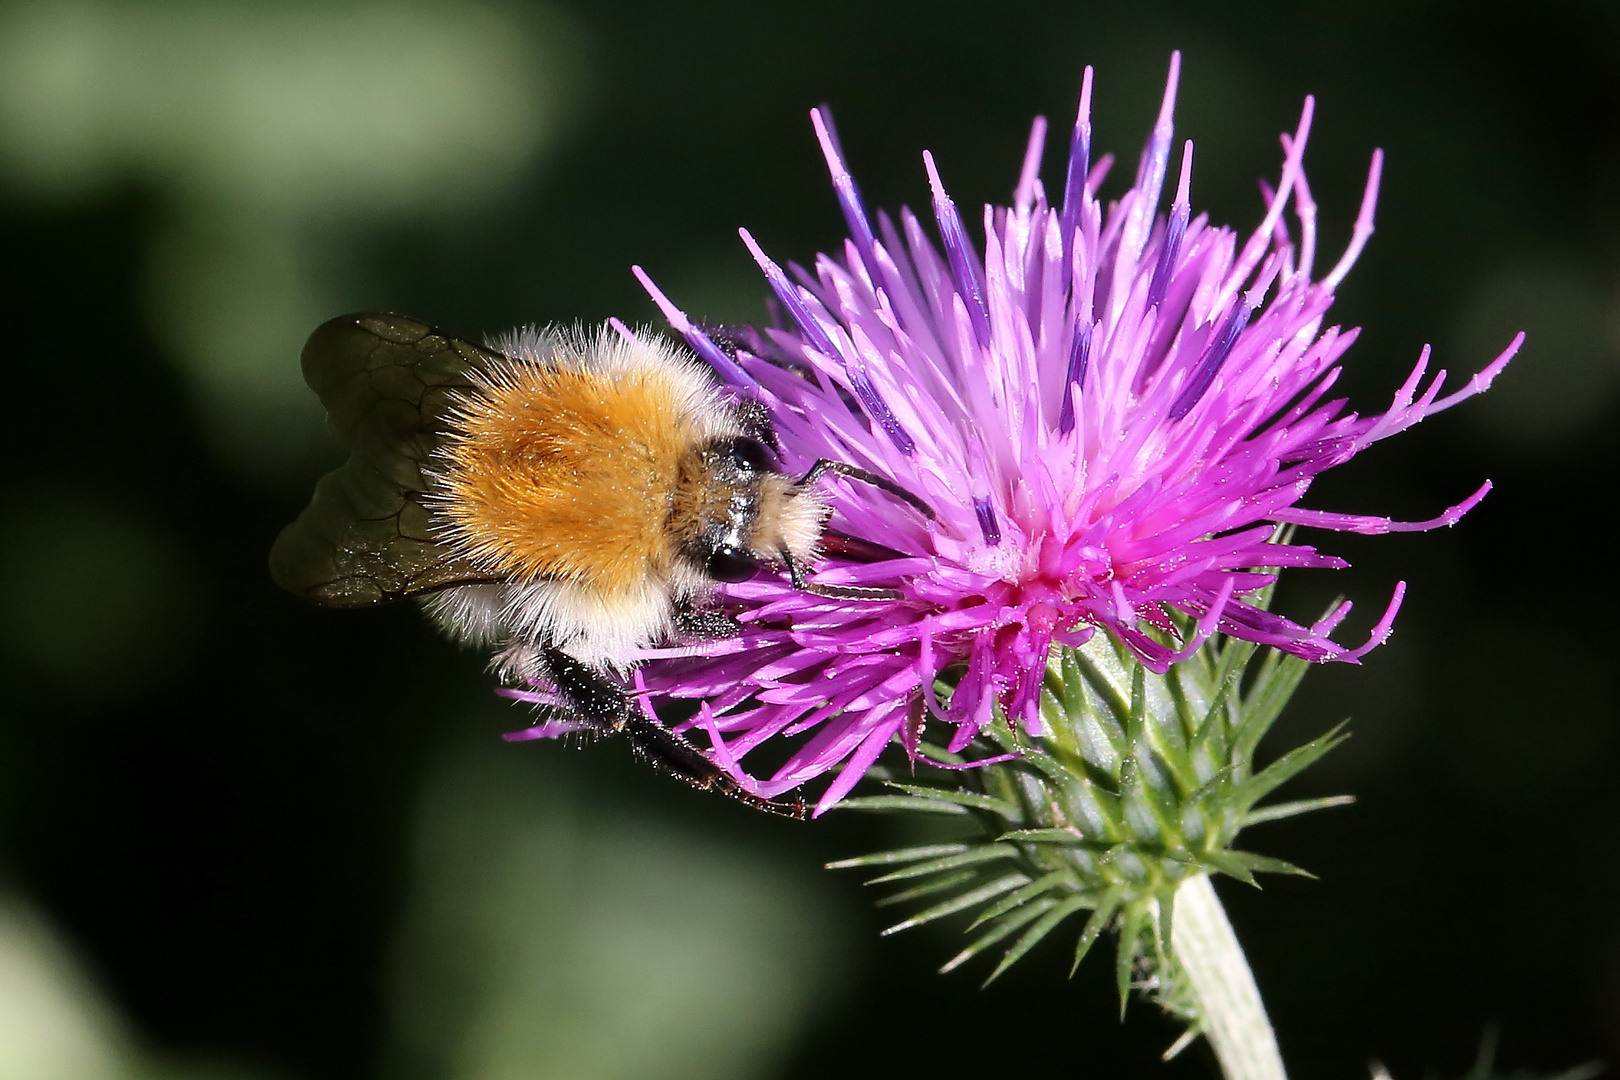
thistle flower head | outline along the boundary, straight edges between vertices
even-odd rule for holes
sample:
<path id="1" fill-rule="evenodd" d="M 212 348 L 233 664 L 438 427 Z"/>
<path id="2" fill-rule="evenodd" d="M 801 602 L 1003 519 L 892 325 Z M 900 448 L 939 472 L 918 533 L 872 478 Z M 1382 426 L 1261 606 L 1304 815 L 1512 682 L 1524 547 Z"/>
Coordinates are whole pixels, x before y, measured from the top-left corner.
<path id="1" fill-rule="evenodd" d="M 818 256 L 813 271 L 774 262 L 745 230 L 741 235 L 775 295 L 778 325 L 742 333 L 740 347 L 724 350 L 636 270 L 673 325 L 730 383 L 770 408 L 788 472 L 831 458 L 888 477 L 935 508 L 934 520 L 872 485 L 824 478 L 834 531 L 890 550 L 875 561 L 849 561 L 833 542 L 814 580 L 894 590 L 896 600 L 832 599 L 793 589 L 784 575 L 765 575 L 724 592 L 745 630 L 739 638 L 653 655 L 636 676 L 653 697 L 702 699 L 691 725 L 706 729 L 716 761 L 760 795 L 775 796 L 842 765 L 819 801 L 822 810 L 841 799 L 896 736 L 915 755 L 925 717 L 951 725 L 950 751 L 962 751 L 999 708 L 1030 735 L 1041 735 L 1040 691 L 1053 645 L 1079 646 L 1101 631 L 1115 636 L 1144 667 L 1161 674 L 1217 632 L 1316 662 L 1355 661 L 1388 636 L 1401 587 L 1365 643 L 1345 645 L 1332 638 L 1350 603 L 1306 626 L 1265 610 L 1256 599 L 1282 567 L 1343 568 L 1344 560 L 1279 536 L 1281 525 L 1374 533 L 1451 525 L 1486 494 L 1488 484 L 1432 520 L 1413 523 L 1302 507 L 1315 477 L 1381 440 L 1486 388 L 1520 343 L 1445 397 L 1443 371 L 1429 377 L 1427 349 L 1384 413 L 1362 416 L 1329 395 L 1355 331 L 1324 324 L 1336 290 L 1371 234 L 1382 157 L 1375 152 L 1349 248 L 1319 275 L 1315 208 L 1302 166 L 1313 114 L 1307 98 L 1297 130 L 1282 137 L 1283 163 L 1258 227 L 1245 236 L 1191 211 L 1192 145 L 1172 147 L 1178 57 L 1173 59 L 1162 108 L 1127 191 L 1105 204 L 1097 195 L 1112 159 L 1092 160 L 1088 68 L 1059 193 L 1050 201 L 1039 177 L 1046 122 L 1036 119 L 1011 207 L 986 206 L 980 248 L 931 155 L 924 154 L 933 229 L 909 210 L 868 215 L 825 108 L 811 115 L 850 234 L 840 253 Z M 749 760 L 763 745 L 801 736 L 785 763 L 753 777 Z"/>

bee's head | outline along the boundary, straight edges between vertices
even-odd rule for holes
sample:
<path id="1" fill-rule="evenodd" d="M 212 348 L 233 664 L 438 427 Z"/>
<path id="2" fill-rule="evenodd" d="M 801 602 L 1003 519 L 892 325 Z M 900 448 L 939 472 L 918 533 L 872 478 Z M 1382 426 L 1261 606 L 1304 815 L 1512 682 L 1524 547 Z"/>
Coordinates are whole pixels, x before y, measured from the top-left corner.
<path id="1" fill-rule="evenodd" d="M 761 563 L 781 565 L 785 556 L 803 562 L 813 557 L 827 512 L 825 501 L 814 491 L 795 484 L 776 468 L 771 452 L 761 440 L 746 436 L 718 438 L 698 450 L 684 467 L 671 517 L 672 529 L 679 539 L 682 556 L 711 580 L 733 584 L 753 577 Z"/>

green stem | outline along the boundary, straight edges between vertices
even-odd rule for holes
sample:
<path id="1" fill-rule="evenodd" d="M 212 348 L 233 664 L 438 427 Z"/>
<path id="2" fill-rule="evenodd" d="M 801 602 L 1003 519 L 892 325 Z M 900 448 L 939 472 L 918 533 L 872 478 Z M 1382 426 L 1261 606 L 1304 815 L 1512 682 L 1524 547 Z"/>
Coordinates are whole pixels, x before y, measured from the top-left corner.
<path id="1" fill-rule="evenodd" d="M 1207 874 L 1188 877 L 1176 890 L 1170 946 L 1199 1002 L 1199 1013 L 1204 1033 L 1217 1055 L 1225 1080 L 1285 1080 L 1285 1073 L 1276 1040 L 1248 964 Z"/>

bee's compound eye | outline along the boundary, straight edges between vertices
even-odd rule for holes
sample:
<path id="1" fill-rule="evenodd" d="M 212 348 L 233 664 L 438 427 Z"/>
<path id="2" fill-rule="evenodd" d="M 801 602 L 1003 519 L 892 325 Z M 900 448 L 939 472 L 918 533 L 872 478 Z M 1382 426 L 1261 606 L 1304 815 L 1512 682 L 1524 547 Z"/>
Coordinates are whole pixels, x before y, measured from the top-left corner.
<path id="1" fill-rule="evenodd" d="M 736 583 L 747 580 L 755 574 L 758 568 L 758 560 L 745 552 L 734 548 L 722 548 L 709 555 L 706 564 L 706 571 L 709 577 L 719 582 Z"/>
<path id="2" fill-rule="evenodd" d="M 770 452 L 764 444 L 756 439 L 748 437 L 739 437 L 729 441 L 726 447 L 726 454 L 733 463 L 750 472 L 761 473 L 772 471 Z"/>

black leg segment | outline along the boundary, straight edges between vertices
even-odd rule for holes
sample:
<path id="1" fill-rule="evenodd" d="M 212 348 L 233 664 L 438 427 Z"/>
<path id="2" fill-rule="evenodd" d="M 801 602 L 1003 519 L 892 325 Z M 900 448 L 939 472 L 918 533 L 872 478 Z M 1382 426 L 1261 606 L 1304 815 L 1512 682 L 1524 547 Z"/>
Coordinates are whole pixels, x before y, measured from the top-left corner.
<path id="1" fill-rule="evenodd" d="M 773 421 L 769 410 L 762 402 L 751 398 L 744 398 L 736 403 L 736 415 L 745 436 L 752 438 L 776 452 L 780 449 Z"/>
<path id="2" fill-rule="evenodd" d="M 801 799 L 790 803 L 775 802 L 750 793 L 715 765 L 703 752 L 680 735 L 669 730 L 632 702 L 626 689 L 601 672 L 559 650 L 547 649 L 544 654 L 547 672 L 560 693 L 569 700 L 579 718 L 592 729 L 604 733 L 623 733 L 638 757 L 700 790 L 716 792 L 763 812 L 800 819 L 808 817 L 808 808 Z"/>
<path id="3" fill-rule="evenodd" d="M 593 728 L 606 732 L 619 730 L 624 721 L 631 713 L 631 707 L 626 690 L 602 673 L 558 649 L 549 648 L 544 651 L 544 662 L 549 676 L 561 694 L 567 698 L 580 719 Z"/>
<path id="4" fill-rule="evenodd" d="M 804 575 L 803 568 L 784 546 L 778 554 L 785 564 L 793 587 L 809 594 L 830 598 L 869 601 L 900 599 L 903 595 L 900 591 L 886 588 L 811 584 Z"/>
<path id="5" fill-rule="evenodd" d="M 826 459 L 820 459 L 814 463 L 804 476 L 797 481 L 798 486 L 808 486 L 825 473 L 829 472 L 872 485 L 900 499 L 916 509 L 929 520 L 935 520 L 937 515 L 931 506 L 911 492 L 885 477 L 851 465 Z"/>
<path id="6" fill-rule="evenodd" d="M 694 608 L 689 603 L 676 605 L 673 616 L 676 631 L 684 641 L 708 641 L 721 640 L 737 636 L 741 631 L 741 626 L 735 618 L 719 610 Z"/>
<path id="7" fill-rule="evenodd" d="M 723 795 L 760 811 L 801 820 L 808 816 L 808 808 L 802 800 L 780 803 L 752 794 L 721 770 L 698 747 L 640 712 L 626 722 L 624 731 L 639 758 L 687 783 L 694 788 Z"/>

